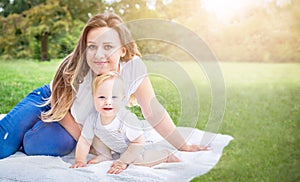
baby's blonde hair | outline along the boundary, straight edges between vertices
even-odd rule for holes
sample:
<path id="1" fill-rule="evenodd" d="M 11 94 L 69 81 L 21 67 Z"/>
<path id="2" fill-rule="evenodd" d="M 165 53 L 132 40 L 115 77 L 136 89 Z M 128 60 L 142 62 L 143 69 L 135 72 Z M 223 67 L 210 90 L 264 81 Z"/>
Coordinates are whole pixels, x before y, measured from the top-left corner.
<path id="1" fill-rule="evenodd" d="M 103 74 L 100 74 L 102 75 L 96 77 L 93 82 L 92 92 L 94 96 L 94 94 L 99 86 L 105 81 L 105 80 L 114 78 L 119 79 L 121 80 L 123 85 L 122 86 L 122 91 L 125 98 L 125 85 L 123 80 L 120 75 L 117 72 L 111 71 Z M 137 101 L 134 95 L 131 95 L 128 101 L 127 106 L 131 107 L 137 105 Z"/>
<path id="2" fill-rule="evenodd" d="M 117 72 L 113 71 L 109 71 L 109 72 L 104 73 L 96 77 L 93 82 L 92 90 L 93 96 L 94 94 L 99 87 L 105 80 L 112 79 L 119 79 L 121 81 L 122 85 L 122 92 L 125 97 L 125 87 L 124 82 L 123 80 Z"/>

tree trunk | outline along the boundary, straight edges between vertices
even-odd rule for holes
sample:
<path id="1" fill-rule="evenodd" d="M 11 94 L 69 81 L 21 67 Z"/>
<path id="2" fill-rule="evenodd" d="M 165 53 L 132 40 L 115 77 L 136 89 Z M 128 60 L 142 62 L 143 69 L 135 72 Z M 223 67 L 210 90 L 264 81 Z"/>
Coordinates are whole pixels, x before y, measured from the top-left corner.
<path id="1" fill-rule="evenodd" d="M 50 61 L 48 54 L 48 38 L 49 34 L 48 32 L 43 34 L 42 33 L 41 38 L 41 61 Z"/>

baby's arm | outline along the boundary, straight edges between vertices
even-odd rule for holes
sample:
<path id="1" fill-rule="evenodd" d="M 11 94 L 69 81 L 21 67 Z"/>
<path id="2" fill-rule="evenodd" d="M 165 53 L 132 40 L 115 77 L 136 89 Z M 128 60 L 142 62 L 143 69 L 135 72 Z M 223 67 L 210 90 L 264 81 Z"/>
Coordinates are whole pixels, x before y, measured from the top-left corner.
<path id="1" fill-rule="evenodd" d="M 140 154 L 143 149 L 144 145 L 144 137 L 145 136 L 141 135 L 130 143 L 126 151 L 122 154 L 118 160 L 114 161 L 111 167 L 108 171 L 109 174 L 118 174 L 124 170 L 126 169 L 129 164 L 133 163 Z"/>
<path id="2" fill-rule="evenodd" d="M 75 163 L 71 166 L 70 167 L 70 168 L 74 168 L 85 167 L 86 165 L 86 159 L 90 149 L 91 143 L 86 138 L 81 135 L 79 138 L 76 149 L 75 159 Z"/>

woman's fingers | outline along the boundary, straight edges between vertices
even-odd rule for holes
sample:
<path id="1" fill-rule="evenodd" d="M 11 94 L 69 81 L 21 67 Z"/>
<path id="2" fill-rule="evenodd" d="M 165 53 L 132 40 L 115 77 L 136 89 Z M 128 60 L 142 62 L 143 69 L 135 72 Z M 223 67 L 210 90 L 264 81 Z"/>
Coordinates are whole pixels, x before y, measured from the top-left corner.
<path id="1" fill-rule="evenodd" d="M 205 151 L 210 150 L 210 147 L 208 146 L 203 146 L 192 144 L 194 145 L 185 145 L 180 148 L 181 151 L 192 152 L 201 151 Z"/>

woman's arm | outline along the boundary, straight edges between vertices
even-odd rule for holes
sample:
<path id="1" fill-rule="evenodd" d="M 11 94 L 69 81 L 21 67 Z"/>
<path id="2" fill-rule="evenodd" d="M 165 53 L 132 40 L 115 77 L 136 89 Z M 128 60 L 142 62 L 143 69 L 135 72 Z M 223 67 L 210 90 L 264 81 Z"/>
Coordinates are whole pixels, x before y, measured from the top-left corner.
<path id="1" fill-rule="evenodd" d="M 58 122 L 70 133 L 70 134 L 77 142 L 79 138 L 81 133 L 81 129 L 79 125 L 75 120 L 71 114 L 72 113 L 68 112 L 67 113 L 63 119 Z"/>
<path id="2" fill-rule="evenodd" d="M 157 132 L 176 148 L 183 151 L 192 151 L 207 150 L 209 147 L 204 147 L 197 145 L 187 145 L 186 142 L 182 136 L 177 130 L 175 125 L 170 117 L 168 113 L 164 108 L 159 102 L 156 97 L 149 77 L 145 77 L 144 79 L 134 94 L 141 108 L 144 118 L 155 128 Z"/>

